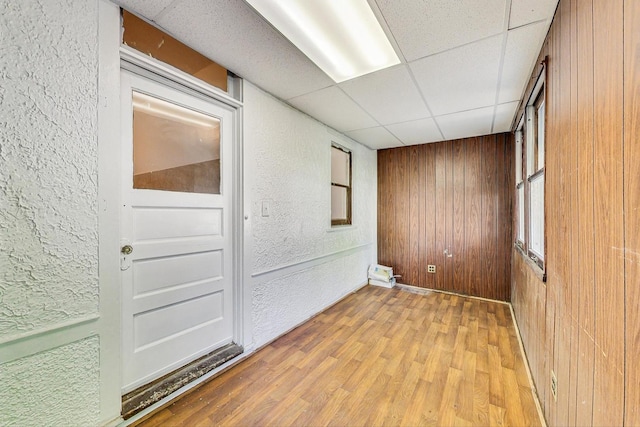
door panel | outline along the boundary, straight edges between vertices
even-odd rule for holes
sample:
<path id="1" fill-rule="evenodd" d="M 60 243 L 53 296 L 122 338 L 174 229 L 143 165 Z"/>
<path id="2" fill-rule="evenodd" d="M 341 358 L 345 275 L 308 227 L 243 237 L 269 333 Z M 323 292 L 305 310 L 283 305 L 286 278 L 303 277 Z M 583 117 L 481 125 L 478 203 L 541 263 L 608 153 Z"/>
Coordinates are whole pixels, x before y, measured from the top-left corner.
<path id="1" fill-rule="evenodd" d="M 223 210 L 219 208 L 163 208 L 133 207 L 134 238 L 139 241 L 166 238 L 178 238 L 204 236 L 222 236 L 222 218 Z"/>
<path id="2" fill-rule="evenodd" d="M 231 234 L 233 111 L 214 101 L 198 98 L 122 70 L 122 86 L 123 164 L 121 236 L 122 244 L 131 246 L 131 253 L 122 255 L 122 302 L 123 394 L 178 368 L 232 341 L 233 337 L 233 315 L 232 238 Z"/>

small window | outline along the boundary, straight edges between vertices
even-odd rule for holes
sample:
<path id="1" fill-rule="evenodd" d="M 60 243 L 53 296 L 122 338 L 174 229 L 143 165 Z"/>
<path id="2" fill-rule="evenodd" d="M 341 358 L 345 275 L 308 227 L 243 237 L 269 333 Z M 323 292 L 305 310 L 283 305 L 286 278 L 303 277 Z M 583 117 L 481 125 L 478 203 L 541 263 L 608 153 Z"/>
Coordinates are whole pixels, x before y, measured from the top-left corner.
<path id="1" fill-rule="evenodd" d="M 350 225 L 352 222 L 351 196 L 352 192 L 351 165 L 351 152 L 339 146 L 332 145 L 331 150 L 331 226 L 346 225 Z"/>
<path id="2" fill-rule="evenodd" d="M 531 169 L 528 176 L 529 186 L 529 199 L 530 219 L 528 253 L 531 259 L 543 269 L 544 257 L 544 184 L 545 179 L 544 166 L 545 120 L 545 111 L 544 84 L 542 84 L 539 89 L 538 93 L 533 95 L 534 102 L 527 107 L 530 141 Z"/>
<path id="3" fill-rule="evenodd" d="M 544 270 L 545 243 L 545 220 L 544 215 L 545 193 L 545 88 L 543 70 L 526 105 L 524 116 L 517 128 L 516 135 L 516 222 L 517 226 L 516 243 L 540 268 Z"/>

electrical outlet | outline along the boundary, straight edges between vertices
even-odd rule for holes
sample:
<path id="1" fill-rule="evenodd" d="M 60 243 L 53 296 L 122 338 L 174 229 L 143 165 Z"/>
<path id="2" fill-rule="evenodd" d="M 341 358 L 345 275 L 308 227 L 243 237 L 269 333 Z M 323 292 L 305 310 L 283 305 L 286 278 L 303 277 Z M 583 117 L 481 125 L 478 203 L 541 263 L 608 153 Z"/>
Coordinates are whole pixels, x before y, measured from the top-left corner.
<path id="1" fill-rule="evenodd" d="M 436 266 L 434 265 L 428 265 L 428 273 L 436 273 Z"/>
<path id="2" fill-rule="evenodd" d="M 557 402 L 557 378 L 555 373 L 552 369 L 551 374 L 551 391 L 555 402 Z"/>

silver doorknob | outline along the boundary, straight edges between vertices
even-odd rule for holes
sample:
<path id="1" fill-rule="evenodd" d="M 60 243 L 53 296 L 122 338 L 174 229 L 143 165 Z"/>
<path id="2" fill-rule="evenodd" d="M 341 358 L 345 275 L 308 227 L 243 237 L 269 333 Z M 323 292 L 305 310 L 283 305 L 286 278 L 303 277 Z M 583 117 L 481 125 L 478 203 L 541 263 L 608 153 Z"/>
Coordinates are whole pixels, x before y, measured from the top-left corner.
<path id="1" fill-rule="evenodd" d="M 133 251 L 133 247 L 130 245 L 126 245 L 121 248 L 121 253 L 125 255 L 128 255 L 132 253 Z"/>

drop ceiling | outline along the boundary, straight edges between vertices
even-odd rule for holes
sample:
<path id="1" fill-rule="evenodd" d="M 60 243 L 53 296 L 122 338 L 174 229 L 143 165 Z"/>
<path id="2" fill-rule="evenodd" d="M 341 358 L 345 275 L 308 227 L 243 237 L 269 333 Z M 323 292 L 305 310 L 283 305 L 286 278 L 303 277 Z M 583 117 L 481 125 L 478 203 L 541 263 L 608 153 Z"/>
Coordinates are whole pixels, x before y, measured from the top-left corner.
<path id="1" fill-rule="evenodd" d="M 401 60 L 401 64 L 337 84 L 242 0 L 115 0 L 119 5 L 154 23 L 175 37 L 233 72 L 311 116 L 373 149 L 419 144 L 509 131 L 520 100 L 555 12 L 558 0 L 368 0 L 371 6 Z"/>

